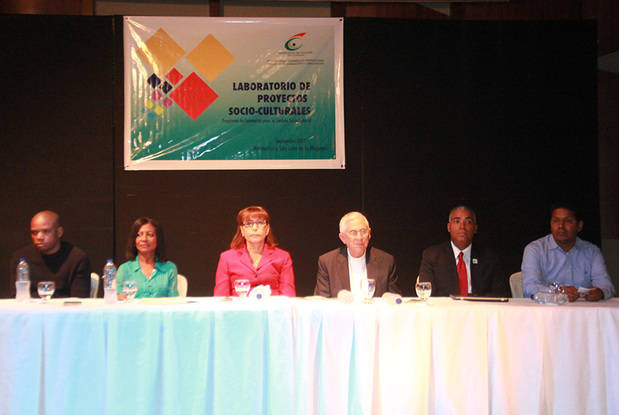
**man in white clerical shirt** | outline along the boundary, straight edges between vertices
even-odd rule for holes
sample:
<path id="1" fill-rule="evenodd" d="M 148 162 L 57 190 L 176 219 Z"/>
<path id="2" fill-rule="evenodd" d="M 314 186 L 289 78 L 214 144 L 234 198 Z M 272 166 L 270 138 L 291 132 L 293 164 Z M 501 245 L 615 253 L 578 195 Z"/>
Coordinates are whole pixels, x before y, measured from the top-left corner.
<path id="1" fill-rule="evenodd" d="M 336 297 L 341 290 L 348 290 L 357 298 L 362 298 L 367 290 L 367 278 L 375 279 L 376 283 L 375 296 L 381 296 L 386 292 L 400 293 L 397 284 L 397 268 L 393 256 L 382 250 L 372 247 L 368 248 L 371 237 L 371 230 L 367 218 L 359 212 L 349 212 L 341 218 L 339 225 L 339 237 L 344 245 L 320 256 L 318 260 L 317 282 L 315 287 L 314 294 L 326 297 Z"/>

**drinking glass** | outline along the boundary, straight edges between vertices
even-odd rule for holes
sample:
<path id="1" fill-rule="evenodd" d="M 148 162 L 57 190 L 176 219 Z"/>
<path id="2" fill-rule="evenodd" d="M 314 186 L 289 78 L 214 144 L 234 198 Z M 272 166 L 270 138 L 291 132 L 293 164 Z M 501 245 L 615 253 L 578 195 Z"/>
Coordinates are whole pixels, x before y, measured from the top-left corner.
<path id="1" fill-rule="evenodd" d="M 375 279 L 369 278 L 367 280 L 367 289 L 365 302 L 370 303 L 372 302 L 372 298 L 375 292 L 376 284 L 376 283 Z"/>
<path id="2" fill-rule="evenodd" d="M 137 293 L 138 289 L 137 282 L 134 280 L 128 280 L 123 282 L 122 291 L 126 296 L 125 301 L 132 301 L 135 297 Z"/>
<path id="3" fill-rule="evenodd" d="M 39 296 L 42 298 L 42 302 L 44 303 L 48 302 L 55 291 L 55 283 L 52 281 L 42 281 L 37 284 L 37 288 Z"/>
<path id="4" fill-rule="evenodd" d="M 236 294 L 240 297 L 247 297 L 248 294 L 250 290 L 250 283 L 248 279 L 236 279 L 234 282 L 234 287 Z"/>
<path id="5" fill-rule="evenodd" d="M 417 282 L 415 286 L 416 293 L 419 298 L 420 298 L 422 302 L 426 303 L 431 294 L 432 288 L 431 282 Z"/>

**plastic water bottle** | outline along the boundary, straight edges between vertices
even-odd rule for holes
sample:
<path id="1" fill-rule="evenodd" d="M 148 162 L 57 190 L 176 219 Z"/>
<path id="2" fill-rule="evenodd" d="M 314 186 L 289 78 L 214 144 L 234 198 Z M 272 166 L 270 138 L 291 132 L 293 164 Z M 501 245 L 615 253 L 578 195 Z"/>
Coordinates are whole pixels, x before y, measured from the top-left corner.
<path id="1" fill-rule="evenodd" d="M 29 270 L 29 266 L 25 258 L 21 257 L 16 269 L 16 300 L 21 301 L 27 301 L 30 297 L 30 285 Z"/>
<path id="2" fill-rule="evenodd" d="M 343 289 L 338 292 L 337 298 L 338 300 L 339 301 L 346 304 L 350 304 L 354 302 L 355 300 L 354 296 L 350 291 Z"/>
<path id="3" fill-rule="evenodd" d="M 533 295 L 533 298 L 537 303 L 542 304 L 558 305 L 562 305 L 568 302 L 568 298 L 567 294 L 563 293 L 547 292 L 538 292 Z"/>
<path id="4" fill-rule="evenodd" d="M 385 292 L 382 297 L 383 302 L 384 302 L 391 305 L 395 305 L 402 304 L 403 300 L 401 296 L 398 294 L 389 292 Z"/>
<path id="5" fill-rule="evenodd" d="M 116 267 L 112 259 L 108 259 L 105 265 L 103 270 L 104 286 L 104 299 L 105 303 L 115 303 L 117 300 L 116 288 L 115 284 L 116 274 Z"/>

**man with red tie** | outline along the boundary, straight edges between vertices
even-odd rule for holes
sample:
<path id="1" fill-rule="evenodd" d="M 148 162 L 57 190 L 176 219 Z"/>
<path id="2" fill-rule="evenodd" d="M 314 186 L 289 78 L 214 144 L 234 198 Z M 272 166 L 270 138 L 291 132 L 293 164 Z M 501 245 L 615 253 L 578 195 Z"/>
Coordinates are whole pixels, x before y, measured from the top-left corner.
<path id="1" fill-rule="evenodd" d="M 475 213 L 470 207 L 461 205 L 453 208 L 450 212 L 447 227 L 451 240 L 428 248 L 423 251 L 419 274 L 419 281 L 427 281 L 432 283 L 432 296 L 444 296 L 455 295 L 466 296 L 470 295 L 481 296 L 508 296 L 508 277 L 501 269 L 499 258 L 491 251 L 473 243 L 473 239 L 478 227 Z"/>

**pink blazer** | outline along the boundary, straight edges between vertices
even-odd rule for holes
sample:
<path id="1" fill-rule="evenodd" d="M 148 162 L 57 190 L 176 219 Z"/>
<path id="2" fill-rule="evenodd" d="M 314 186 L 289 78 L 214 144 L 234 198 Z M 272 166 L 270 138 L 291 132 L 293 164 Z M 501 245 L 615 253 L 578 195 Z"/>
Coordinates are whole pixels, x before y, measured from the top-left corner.
<path id="1" fill-rule="evenodd" d="M 291 258 L 288 252 L 278 248 L 265 245 L 262 256 L 257 268 L 253 267 L 249 254 L 245 246 L 237 249 L 230 249 L 221 253 L 216 273 L 216 278 L 214 292 L 214 296 L 227 296 L 236 295 L 233 286 L 234 280 L 244 278 L 249 280 L 252 288 L 258 285 L 269 285 L 273 295 L 296 296 L 293 267 Z"/>

